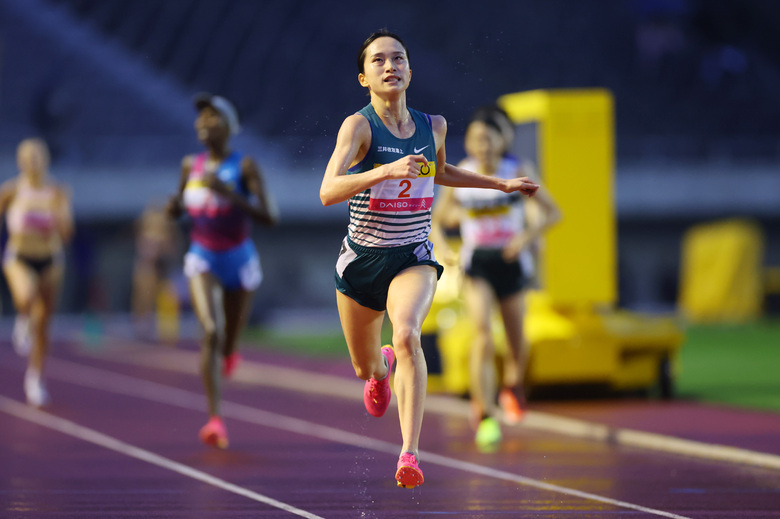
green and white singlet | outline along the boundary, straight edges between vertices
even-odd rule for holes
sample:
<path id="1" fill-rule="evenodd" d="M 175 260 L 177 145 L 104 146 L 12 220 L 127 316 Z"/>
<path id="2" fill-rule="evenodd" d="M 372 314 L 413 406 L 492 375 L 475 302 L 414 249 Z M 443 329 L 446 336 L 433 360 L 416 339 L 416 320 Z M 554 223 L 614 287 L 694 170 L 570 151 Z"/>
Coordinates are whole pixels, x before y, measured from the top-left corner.
<path id="1" fill-rule="evenodd" d="M 406 140 L 395 137 L 378 117 L 372 105 L 368 105 L 359 111 L 370 123 L 372 135 L 370 148 L 363 160 L 348 170 L 347 174 L 359 174 L 395 161 L 407 155 L 422 154 L 428 162 L 416 179 L 391 179 L 385 180 L 364 191 L 353 196 L 349 201 L 350 222 L 348 229 L 349 239 L 358 245 L 369 247 L 394 247 L 426 241 L 430 233 L 431 217 L 436 169 L 436 149 L 430 115 L 408 108 L 415 124 L 415 134 Z"/>

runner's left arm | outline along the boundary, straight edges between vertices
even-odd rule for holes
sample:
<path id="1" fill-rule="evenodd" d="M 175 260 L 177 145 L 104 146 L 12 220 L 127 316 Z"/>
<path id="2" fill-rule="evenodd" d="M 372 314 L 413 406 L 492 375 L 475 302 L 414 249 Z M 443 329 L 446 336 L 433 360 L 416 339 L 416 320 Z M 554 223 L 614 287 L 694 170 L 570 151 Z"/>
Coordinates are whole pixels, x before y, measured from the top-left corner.
<path id="1" fill-rule="evenodd" d="M 72 238 L 74 231 L 74 225 L 71 199 L 71 195 L 68 189 L 61 186 L 57 188 L 56 202 L 57 204 L 57 230 L 63 243 L 67 243 Z"/>
<path id="2" fill-rule="evenodd" d="M 272 226 L 277 224 L 279 220 L 279 212 L 275 201 L 266 187 L 262 173 L 256 162 L 251 157 L 245 157 L 242 163 L 242 177 L 249 192 L 253 194 L 258 203 L 252 204 L 242 197 L 236 197 L 235 202 L 252 216 L 255 220 L 266 225 Z"/>
<path id="3" fill-rule="evenodd" d="M 522 177 L 510 179 L 503 179 L 476 173 L 456 166 L 446 162 L 445 140 L 447 129 L 446 119 L 438 114 L 431 117 L 435 141 L 437 148 L 437 170 L 434 182 L 443 186 L 485 188 L 496 189 L 508 193 L 518 191 L 528 196 L 533 196 L 539 187 L 527 177 Z"/>
<path id="4" fill-rule="evenodd" d="M 16 178 L 7 180 L 0 185 L 0 215 L 2 215 L 6 212 L 14 197 L 16 192 Z"/>

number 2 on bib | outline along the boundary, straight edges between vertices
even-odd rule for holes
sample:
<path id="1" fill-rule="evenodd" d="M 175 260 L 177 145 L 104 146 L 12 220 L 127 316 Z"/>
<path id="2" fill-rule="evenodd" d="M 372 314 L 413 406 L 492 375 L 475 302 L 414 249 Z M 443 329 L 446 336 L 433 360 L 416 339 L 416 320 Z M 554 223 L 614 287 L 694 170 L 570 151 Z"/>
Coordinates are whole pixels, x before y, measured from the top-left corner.
<path id="1" fill-rule="evenodd" d="M 411 188 L 412 184 L 410 180 L 403 180 L 400 182 L 400 186 L 403 187 L 402 191 L 399 193 L 398 198 L 409 198 L 410 196 L 409 191 Z"/>

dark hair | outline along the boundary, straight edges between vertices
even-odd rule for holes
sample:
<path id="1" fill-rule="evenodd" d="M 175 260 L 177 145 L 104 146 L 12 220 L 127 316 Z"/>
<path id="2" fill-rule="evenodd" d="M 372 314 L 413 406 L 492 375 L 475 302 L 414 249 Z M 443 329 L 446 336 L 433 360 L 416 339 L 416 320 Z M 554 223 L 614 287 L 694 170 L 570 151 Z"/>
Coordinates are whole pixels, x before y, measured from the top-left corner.
<path id="1" fill-rule="evenodd" d="M 389 37 L 398 41 L 403 46 L 408 61 L 409 57 L 409 51 L 402 39 L 397 35 L 391 32 L 387 29 L 383 28 L 371 34 L 362 44 L 359 51 L 357 61 L 357 65 L 359 73 L 364 74 L 364 63 L 366 56 L 366 52 L 367 48 L 372 42 L 381 37 Z"/>
<path id="2" fill-rule="evenodd" d="M 512 125 L 511 120 L 504 109 L 497 105 L 493 104 L 494 105 L 485 105 L 477 108 L 473 113 L 471 117 L 470 122 L 478 121 L 496 129 L 499 133 L 503 133 L 502 124 Z"/>

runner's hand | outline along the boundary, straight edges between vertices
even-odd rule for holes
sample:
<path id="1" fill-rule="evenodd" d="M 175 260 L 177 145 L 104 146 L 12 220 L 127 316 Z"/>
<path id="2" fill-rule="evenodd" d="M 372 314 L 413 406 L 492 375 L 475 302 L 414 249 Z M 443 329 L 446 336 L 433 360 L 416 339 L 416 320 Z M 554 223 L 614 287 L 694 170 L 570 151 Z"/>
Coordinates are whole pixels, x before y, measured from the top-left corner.
<path id="1" fill-rule="evenodd" d="M 231 195 L 232 191 L 229 186 L 217 177 L 216 173 L 208 173 L 203 176 L 203 181 L 206 186 L 210 189 L 219 194 L 229 196 Z"/>
<path id="2" fill-rule="evenodd" d="M 514 236 L 514 238 L 502 249 L 502 257 L 505 262 L 511 262 L 517 260 L 521 252 L 527 247 L 530 242 L 529 234 L 522 232 Z"/>
<path id="3" fill-rule="evenodd" d="M 539 188 L 539 185 L 530 180 L 528 177 L 520 177 L 511 179 L 507 183 L 505 192 L 509 193 L 518 191 L 527 196 L 532 197 L 536 193 Z"/>
<path id="4" fill-rule="evenodd" d="M 180 196 L 176 195 L 170 196 L 166 205 L 166 212 L 168 216 L 175 219 L 179 217 L 183 211 L 181 200 Z"/>
<path id="5" fill-rule="evenodd" d="M 417 155 L 408 155 L 389 164 L 385 165 L 389 174 L 389 178 L 400 179 L 406 178 L 413 179 L 417 178 L 419 176 L 421 168 L 428 166 L 428 161 L 423 155 L 419 154 Z"/>

